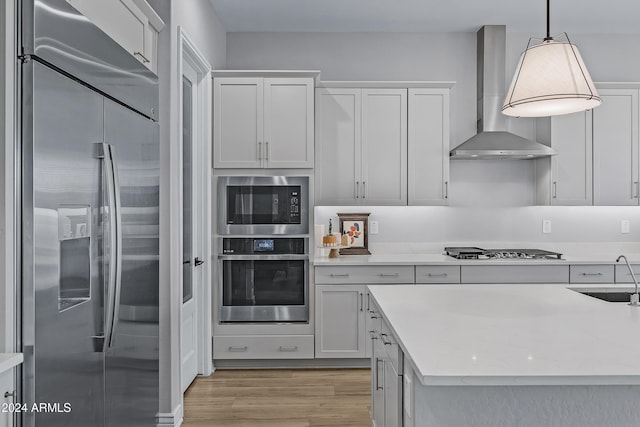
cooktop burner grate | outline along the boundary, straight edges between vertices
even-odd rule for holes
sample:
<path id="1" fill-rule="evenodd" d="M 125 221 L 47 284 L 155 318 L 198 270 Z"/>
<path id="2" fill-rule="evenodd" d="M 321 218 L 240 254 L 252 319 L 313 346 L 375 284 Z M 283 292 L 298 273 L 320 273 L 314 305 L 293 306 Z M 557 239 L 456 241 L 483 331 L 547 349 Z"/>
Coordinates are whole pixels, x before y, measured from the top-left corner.
<path id="1" fill-rule="evenodd" d="M 555 252 L 537 249 L 484 249 L 476 247 L 445 247 L 445 253 L 457 259 L 476 259 L 480 260 L 487 259 L 516 259 L 520 260 L 531 259 L 562 259 L 562 254 Z"/>

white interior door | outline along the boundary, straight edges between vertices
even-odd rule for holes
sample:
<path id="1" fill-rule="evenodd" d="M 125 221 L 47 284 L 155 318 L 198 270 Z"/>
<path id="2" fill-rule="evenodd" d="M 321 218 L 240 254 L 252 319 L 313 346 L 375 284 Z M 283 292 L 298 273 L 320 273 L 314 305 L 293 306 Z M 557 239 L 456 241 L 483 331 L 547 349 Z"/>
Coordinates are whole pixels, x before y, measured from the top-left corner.
<path id="1" fill-rule="evenodd" d="M 181 318 L 181 375 L 182 391 L 186 390 L 195 378 L 198 372 L 198 310 L 201 281 L 200 266 L 201 261 L 198 257 L 198 234 L 195 230 L 198 223 L 197 208 L 198 181 L 196 180 L 198 163 L 194 157 L 197 126 L 197 73 L 185 62 L 183 69 L 182 121 L 183 125 L 182 143 L 183 147 L 183 292 L 183 302 Z"/>

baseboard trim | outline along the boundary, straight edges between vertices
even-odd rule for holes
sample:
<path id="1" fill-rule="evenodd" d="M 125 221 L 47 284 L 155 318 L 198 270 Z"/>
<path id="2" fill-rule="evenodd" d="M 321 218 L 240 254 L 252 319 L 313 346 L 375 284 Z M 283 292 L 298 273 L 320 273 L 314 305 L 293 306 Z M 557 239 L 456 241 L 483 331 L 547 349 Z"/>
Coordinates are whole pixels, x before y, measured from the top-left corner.
<path id="1" fill-rule="evenodd" d="M 218 369 L 307 369 L 316 368 L 320 369 L 325 368 L 371 368 L 371 359 L 365 359 L 267 359 L 215 359 L 215 367 Z"/>
<path id="2" fill-rule="evenodd" d="M 179 404 L 172 413 L 157 413 L 157 427 L 181 427 L 183 420 L 183 408 L 182 404 Z"/>

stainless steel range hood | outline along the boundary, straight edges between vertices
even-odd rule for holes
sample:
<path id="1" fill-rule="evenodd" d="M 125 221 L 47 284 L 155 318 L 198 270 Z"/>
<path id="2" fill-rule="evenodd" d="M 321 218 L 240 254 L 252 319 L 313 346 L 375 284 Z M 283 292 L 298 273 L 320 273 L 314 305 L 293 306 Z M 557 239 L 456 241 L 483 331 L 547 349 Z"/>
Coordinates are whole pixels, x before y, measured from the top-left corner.
<path id="1" fill-rule="evenodd" d="M 477 94 L 478 134 L 474 136 L 450 151 L 450 159 L 530 159 L 549 156 L 557 154 L 550 147 L 514 134 L 507 131 L 506 118 L 500 111 L 504 100 L 505 76 L 506 26 L 501 25 L 482 26 L 477 35 Z"/>

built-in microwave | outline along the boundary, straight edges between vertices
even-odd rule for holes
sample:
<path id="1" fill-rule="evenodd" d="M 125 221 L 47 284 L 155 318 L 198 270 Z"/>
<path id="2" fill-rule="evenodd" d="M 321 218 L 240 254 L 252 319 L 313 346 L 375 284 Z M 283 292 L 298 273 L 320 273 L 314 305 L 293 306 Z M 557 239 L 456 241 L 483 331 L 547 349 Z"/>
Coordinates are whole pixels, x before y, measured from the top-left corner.
<path id="1" fill-rule="evenodd" d="M 309 178 L 302 176 L 254 176 L 250 177 L 232 176 L 219 176 L 218 181 L 218 232 L 222 235 L 247 235 L 264 234 L 268 235 L 291 234 L 309 234 Z"/>

